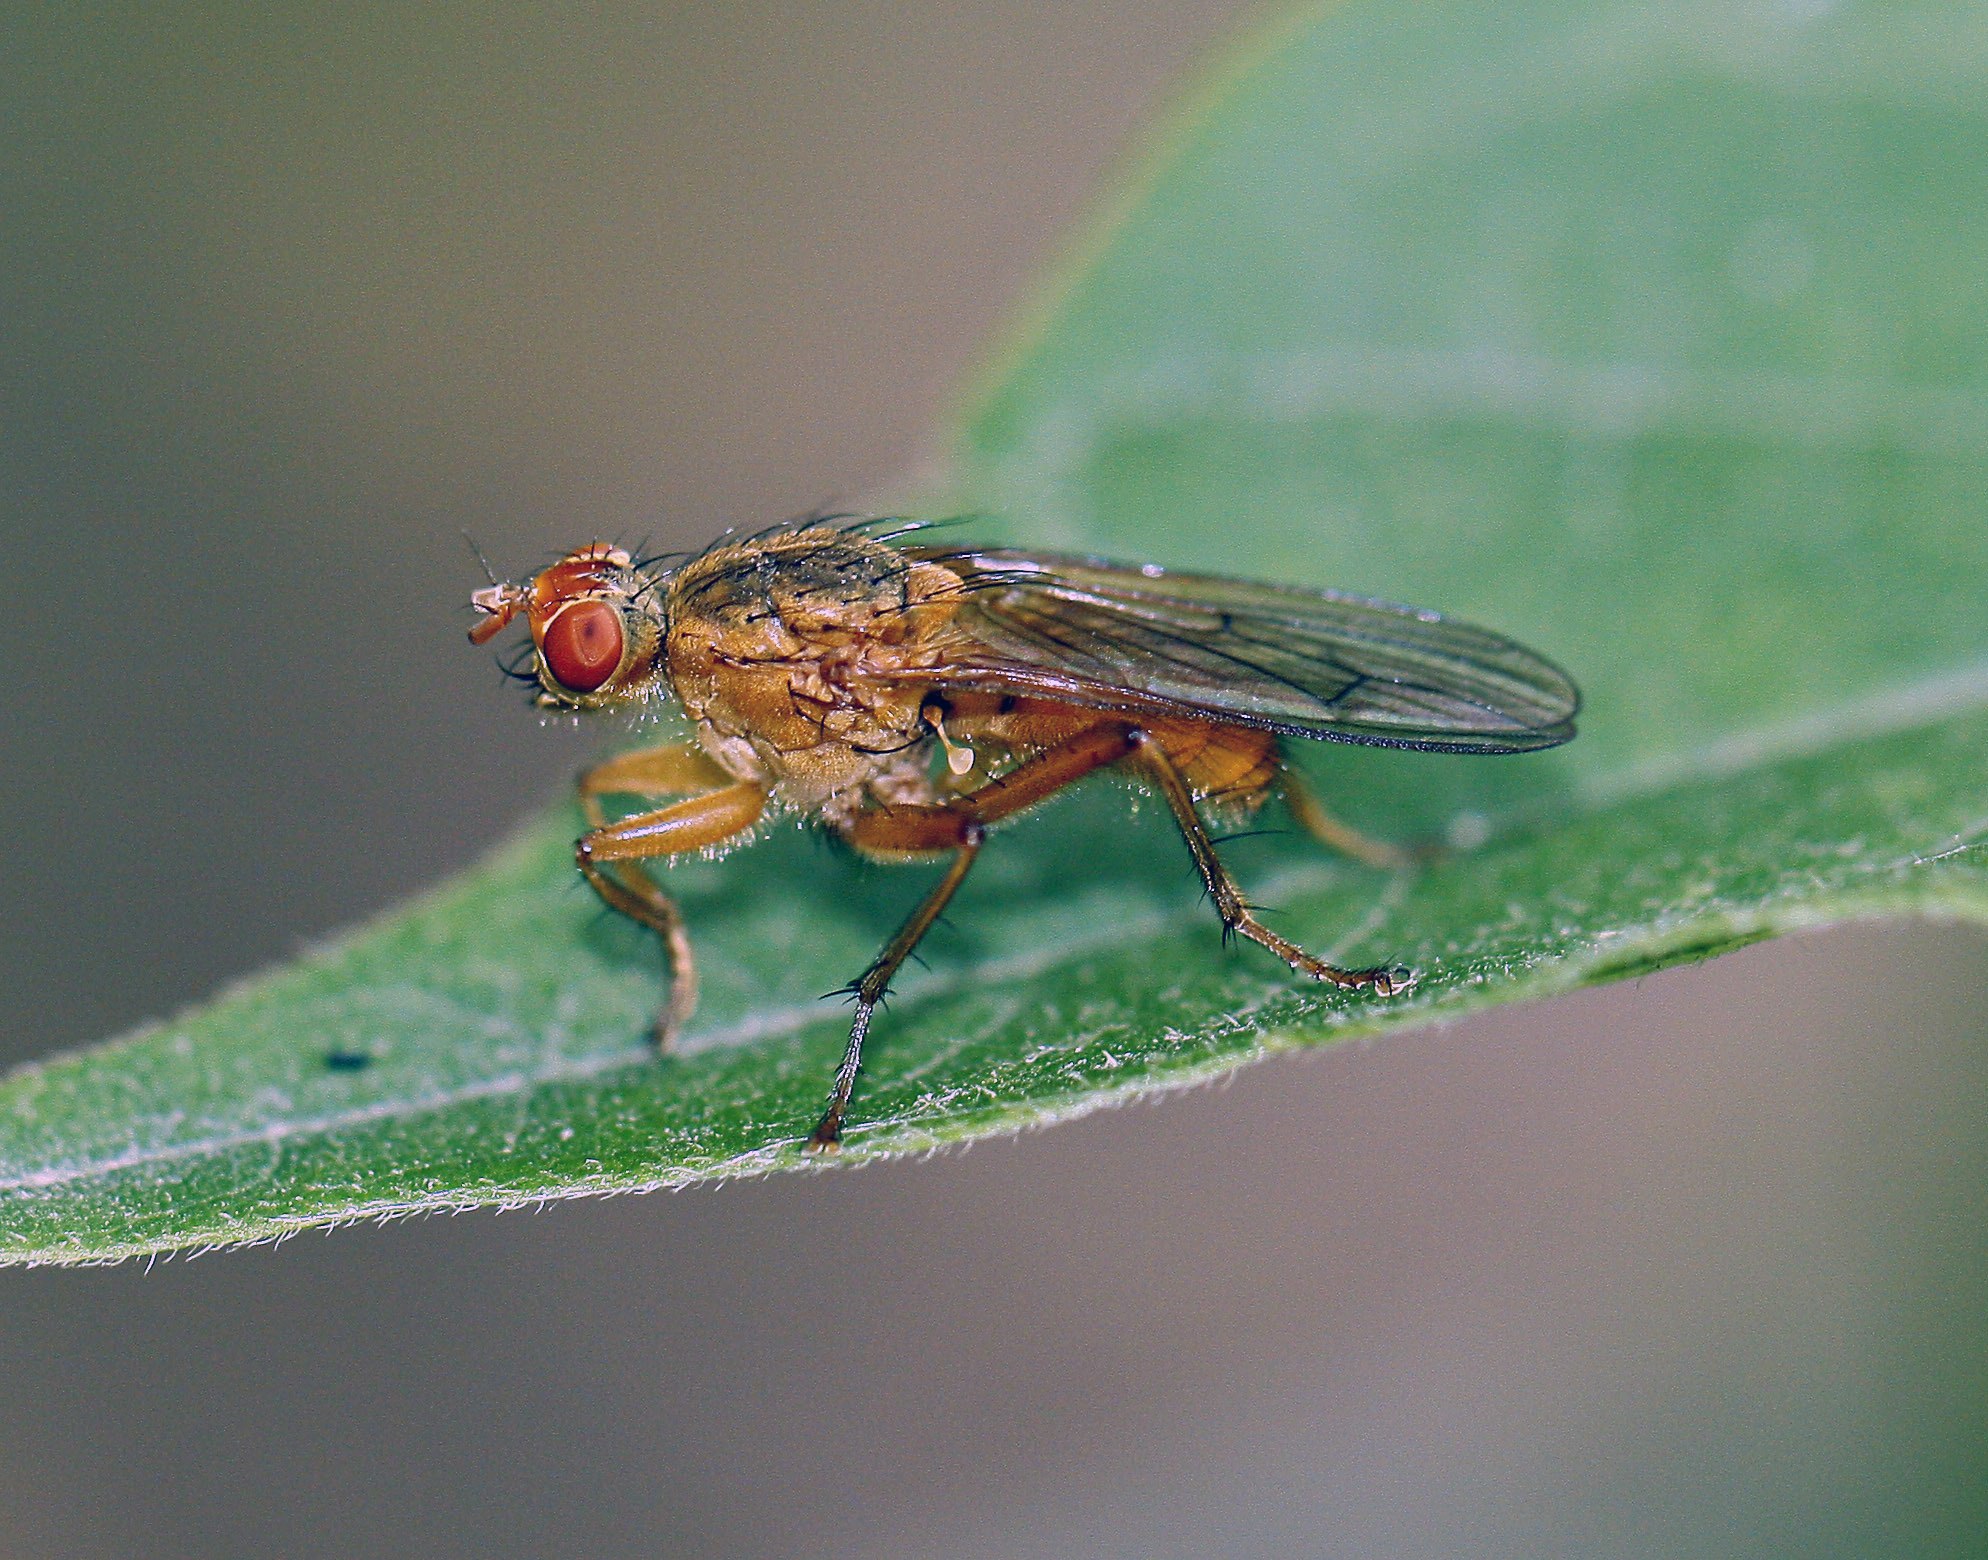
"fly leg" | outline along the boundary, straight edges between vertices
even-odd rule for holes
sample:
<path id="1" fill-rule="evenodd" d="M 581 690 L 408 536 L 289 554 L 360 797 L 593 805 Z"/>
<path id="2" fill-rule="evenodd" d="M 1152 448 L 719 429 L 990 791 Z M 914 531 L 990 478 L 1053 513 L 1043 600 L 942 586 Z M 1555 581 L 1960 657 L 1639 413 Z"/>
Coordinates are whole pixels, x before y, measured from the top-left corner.
<path id="1" fill-rule="evenodd" d="M 1371 837 L 1347 824 L 1328 811 L 1311 788 L 1287 763 L 1280 774 L 1282 793 L 1291 816 L 1307 833 L 1326 847 L 1370 867 L 1385 870 L 1400 870 L 1437 854 L 1435 847 L 1405 847 Z"/>
<path id="2" fill-rule="evenodd" d="M 891 979 L 950 901 L 977 856 L 984 834 L 983 825 L 968 819 L 960 829 L 961 838 L 954 857 L 944 876 L 883 948 L 861 977 L 848 989 L 857 1003 L 848 1044 L 834 1079 L 829 1106 L 809 1139 L 810 1149 L 832 1149 L 839 1143 L 844 1117 L 861 1060 L 862 1049 L 875 1007 L 885 997 Z"/>
<path id="3" fill-rule="evenodd" d="M 579 801 L 593 829 L 603 828 L 607 821 L 599 799 L 604 795 L 625 794 L 653 798 L 699 794 L 729 787 L 736 780 L 694 743 L 684 742 L 622 754 L 581 772 L 577 782 Z"/>
<path id="4" fill-rule="evenodd" d="M 874 1009 L 887 992 L 891 979 L 950 901 L 979 853 L 986 826 L 1044 799 L 1087 773 L 1119 761 L 1134 749 L 1135 733 L 1120 724 L 1100 724 L 1066 739 L 971 793 L 942 804 L 909 806 L 859 813 L 843 831 L 853 845 L 875 855 L 923 855 L 951 849 L 955 857 L 942 878 L 849 990 L 857 1002 L 849 1040 L 834 1080 L 829 1105 L 810 1138 L 809 1148 L 829 1151 L 837 1146 Z"/>
<path id="5" fill-rule="evenodd" d="M 1159 790 L 1169 806 L 1228 935 L 1240 935 L 1268 949 L 1299 972 L 1344 988 L 1372 988 L 1378 995 L 1391 996 L 1405 989 L 1412 979 L 1411 972 L 1398 966 L 1348 970 L 1324 962 L 1258 921 L 1216 851 L 1181 774 L 1156 741 L 1144 733 L 1138 733 L 1134 761 Z"/>
<path id="6" fill-rule="evenodd" d="M 665 1051 L 696 1005 L 697 987 L 691 949 L 678 908 L 638 863 L 716 845 L 754 826 L 763 811 L 766 797 L 761 786 L 734 782 L 671 805 L 596 826 L 576 842 L 575 853 L 579 869 L 605 904 L 655 931 L 663 942 L 670 976 L 670 995 L 653 1028 L 657 1045 Z M 622 771 L 614 782 L 589 792 L 588 782 L 625 761 L 614 761 L 582 778 L 582 797 L 591 818 L 599 818 L 598 790 L 639 790 L 626 782 L 640 776 Z M 679 750 L 664 749 L 628 758 L 658 760 Z"/>

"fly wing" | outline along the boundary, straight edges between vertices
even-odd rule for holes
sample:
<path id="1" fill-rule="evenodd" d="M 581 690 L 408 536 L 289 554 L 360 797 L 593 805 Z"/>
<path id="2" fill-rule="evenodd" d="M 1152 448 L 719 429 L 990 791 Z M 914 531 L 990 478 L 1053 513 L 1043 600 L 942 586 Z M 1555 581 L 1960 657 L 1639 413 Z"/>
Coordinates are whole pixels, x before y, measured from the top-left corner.
<path id="1" fill-rule="evenodd" d="M 932 549 L 906 550 L 961 574 L 967 593 L 954 622 L 972 641 L 947 662 L 943 680 L 1140 713 L 1200 712 L 1212 718 L 1302 736 L 1394 747 L 1481 753 L 1524 752 L 1569 740 L 1580 696 L 1567 675 L 1542 657 L 1495 633 L 1430 612 L 1347 594 L 1124 566 L 1084 557 L 1008 549 Z"/>

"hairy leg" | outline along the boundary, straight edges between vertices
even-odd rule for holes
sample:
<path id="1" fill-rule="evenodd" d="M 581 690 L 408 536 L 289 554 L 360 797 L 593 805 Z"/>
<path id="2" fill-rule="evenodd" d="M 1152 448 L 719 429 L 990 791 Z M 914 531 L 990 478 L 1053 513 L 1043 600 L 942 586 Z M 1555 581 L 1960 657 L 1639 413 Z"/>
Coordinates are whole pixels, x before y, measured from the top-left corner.
<path id="1" fill-rule="evenodd" d="M 887 992 L 891 980 L 936 919 L 941 915 L 978 855 L 984 832 L 982 825 L 970 823 L 944 876 L 848 990 L 857 1002 L 850 1037 L 833 1082 L 829 1105 L 810 1137 L 809 1147 L 817 1150 L 832 1149 L 839 1143 L 846 1109 L 860 1064 L 863 1046 L 874 1009 Z"/>
<path id="2" fill-rule="evenodd" d="M 1343 822 L 1326 809 L 1308 783 L 1286 763 L 1279 777 L 1285 802 L 1294 820 L 1309 834 L 1326 847 L 1369 866 L 1385 870 L 1399 870 L 1436 854 L 1432 848 L 1408 848 L 1373 838 Z"/>
<path id="3" fill-rule="evenodd" d="M 1219 858 L 1184 780 L 1158 744 L 1140 734 L 1132 762 L 1149 777 L 1167 802 L 1228 934 L 1242 936 L 1263 946 L 1299 972 L 1344 988 L 1370 987 L 1384 997 L 1404 990 L 1413 978 L 1406 969 L 1392 966 L 1347 971 L 1317 958 L 1256 920 L 1237 884 Z"/>
<path id="4" fill-rule="evenodd" d="M 679 909 L 638 863 L 718 844 L 752 827 L 762 815 L 766 797 L 757 785 L 735 782 L 666 807 L 597 826 L 579 839 L 575 851 L 578 868 L 606 904 L 655 931 L 663 942 L 670 976 L 670 997 L 656 1020 L 655 1037 L 659 1048 L 666 1050 L 695 1007 L 697 992 L 695 967 Z M 598 803 L 582 788 L 592 816 L 598 816 Z M 607 789 L 633 789 L 616 784 Z"/>
<path id="5" fill-rule="evenodd" d="M 811 1149 L 832 1149 L 838 1144 L 872 1015 L 895 974 L 949 902 L 978 854 L 986 826 L 1042 800 L 1085 774 L 1123 759 L 1136 743 L 1131 729 L 1115 722 L 1089 728 L 1046 750 L 975 791 L 942 804 L 912 806 L 859 813 L 842 832 L 860 849 L 883 855 L 924 855 L 951 849 L 955 856 L 945 875 L 849 990 L 857 1002 L 849 1039 L 834 1081 L 829 1105 L 810 1138 Z"/>
<path id="6" fill-rule="evenodd" d="M 651 799 L 699 794 L 727 788 L 736 780 L 694 743 L 682 742 L 624 753 L 582 772 L 577 781 L 578 797 L 592 827 L 600 830 L 607 822 L 599 799 L 604 795 L 625 794 Z"/>

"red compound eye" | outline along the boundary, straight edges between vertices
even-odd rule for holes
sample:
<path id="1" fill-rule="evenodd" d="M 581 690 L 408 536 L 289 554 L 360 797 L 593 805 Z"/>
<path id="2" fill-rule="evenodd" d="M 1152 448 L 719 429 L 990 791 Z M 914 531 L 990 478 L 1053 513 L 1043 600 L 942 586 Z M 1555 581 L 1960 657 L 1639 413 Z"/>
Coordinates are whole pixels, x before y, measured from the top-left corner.
<path id="1" fill-rule="evenodd" d="M 547 624 L 539 644 L 548 671 L 563 688 L 579 694 L 595 692 L 611 678 L 623 659 L 625 640 L 620 611 L 603 600 L 593 599 L 576 601 L 560 609 Z"/>

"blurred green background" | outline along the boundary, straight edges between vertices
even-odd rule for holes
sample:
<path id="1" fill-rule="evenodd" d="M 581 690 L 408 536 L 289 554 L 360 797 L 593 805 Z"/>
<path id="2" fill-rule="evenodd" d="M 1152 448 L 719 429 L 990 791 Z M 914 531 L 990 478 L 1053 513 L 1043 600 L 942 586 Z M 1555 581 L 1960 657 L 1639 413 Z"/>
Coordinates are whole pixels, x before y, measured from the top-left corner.
<path id="1" fill-rule="evenodd" d="M 156 1269 L 0 1275 L 0 1554 L 777 1554 L 808 1546 L 866 1555 L 1967 1553 L 1988 1548 L 1985 953 L 1977 935 L 1905 925 L 1830 933 L 1439 1031 L 1260 1066 L 1226 1087 L 937 1160 L 516 1216 L 431 1220 Z M 693 544 L 725 524 L 881 494 L 927 465 L 950 397 L 1166 88 L 1245 14 L 1216 4 L 364 9 L 18 7 L 0 21 L 0 557 L 5 569 L 5 1059 L 94 1039 L 171 1009 L 462 864 L 562 784 L 594 739 L 536 721 L 460 636 L 476 571 L 459 529 L 510 571 L 595 532 Z"/>

